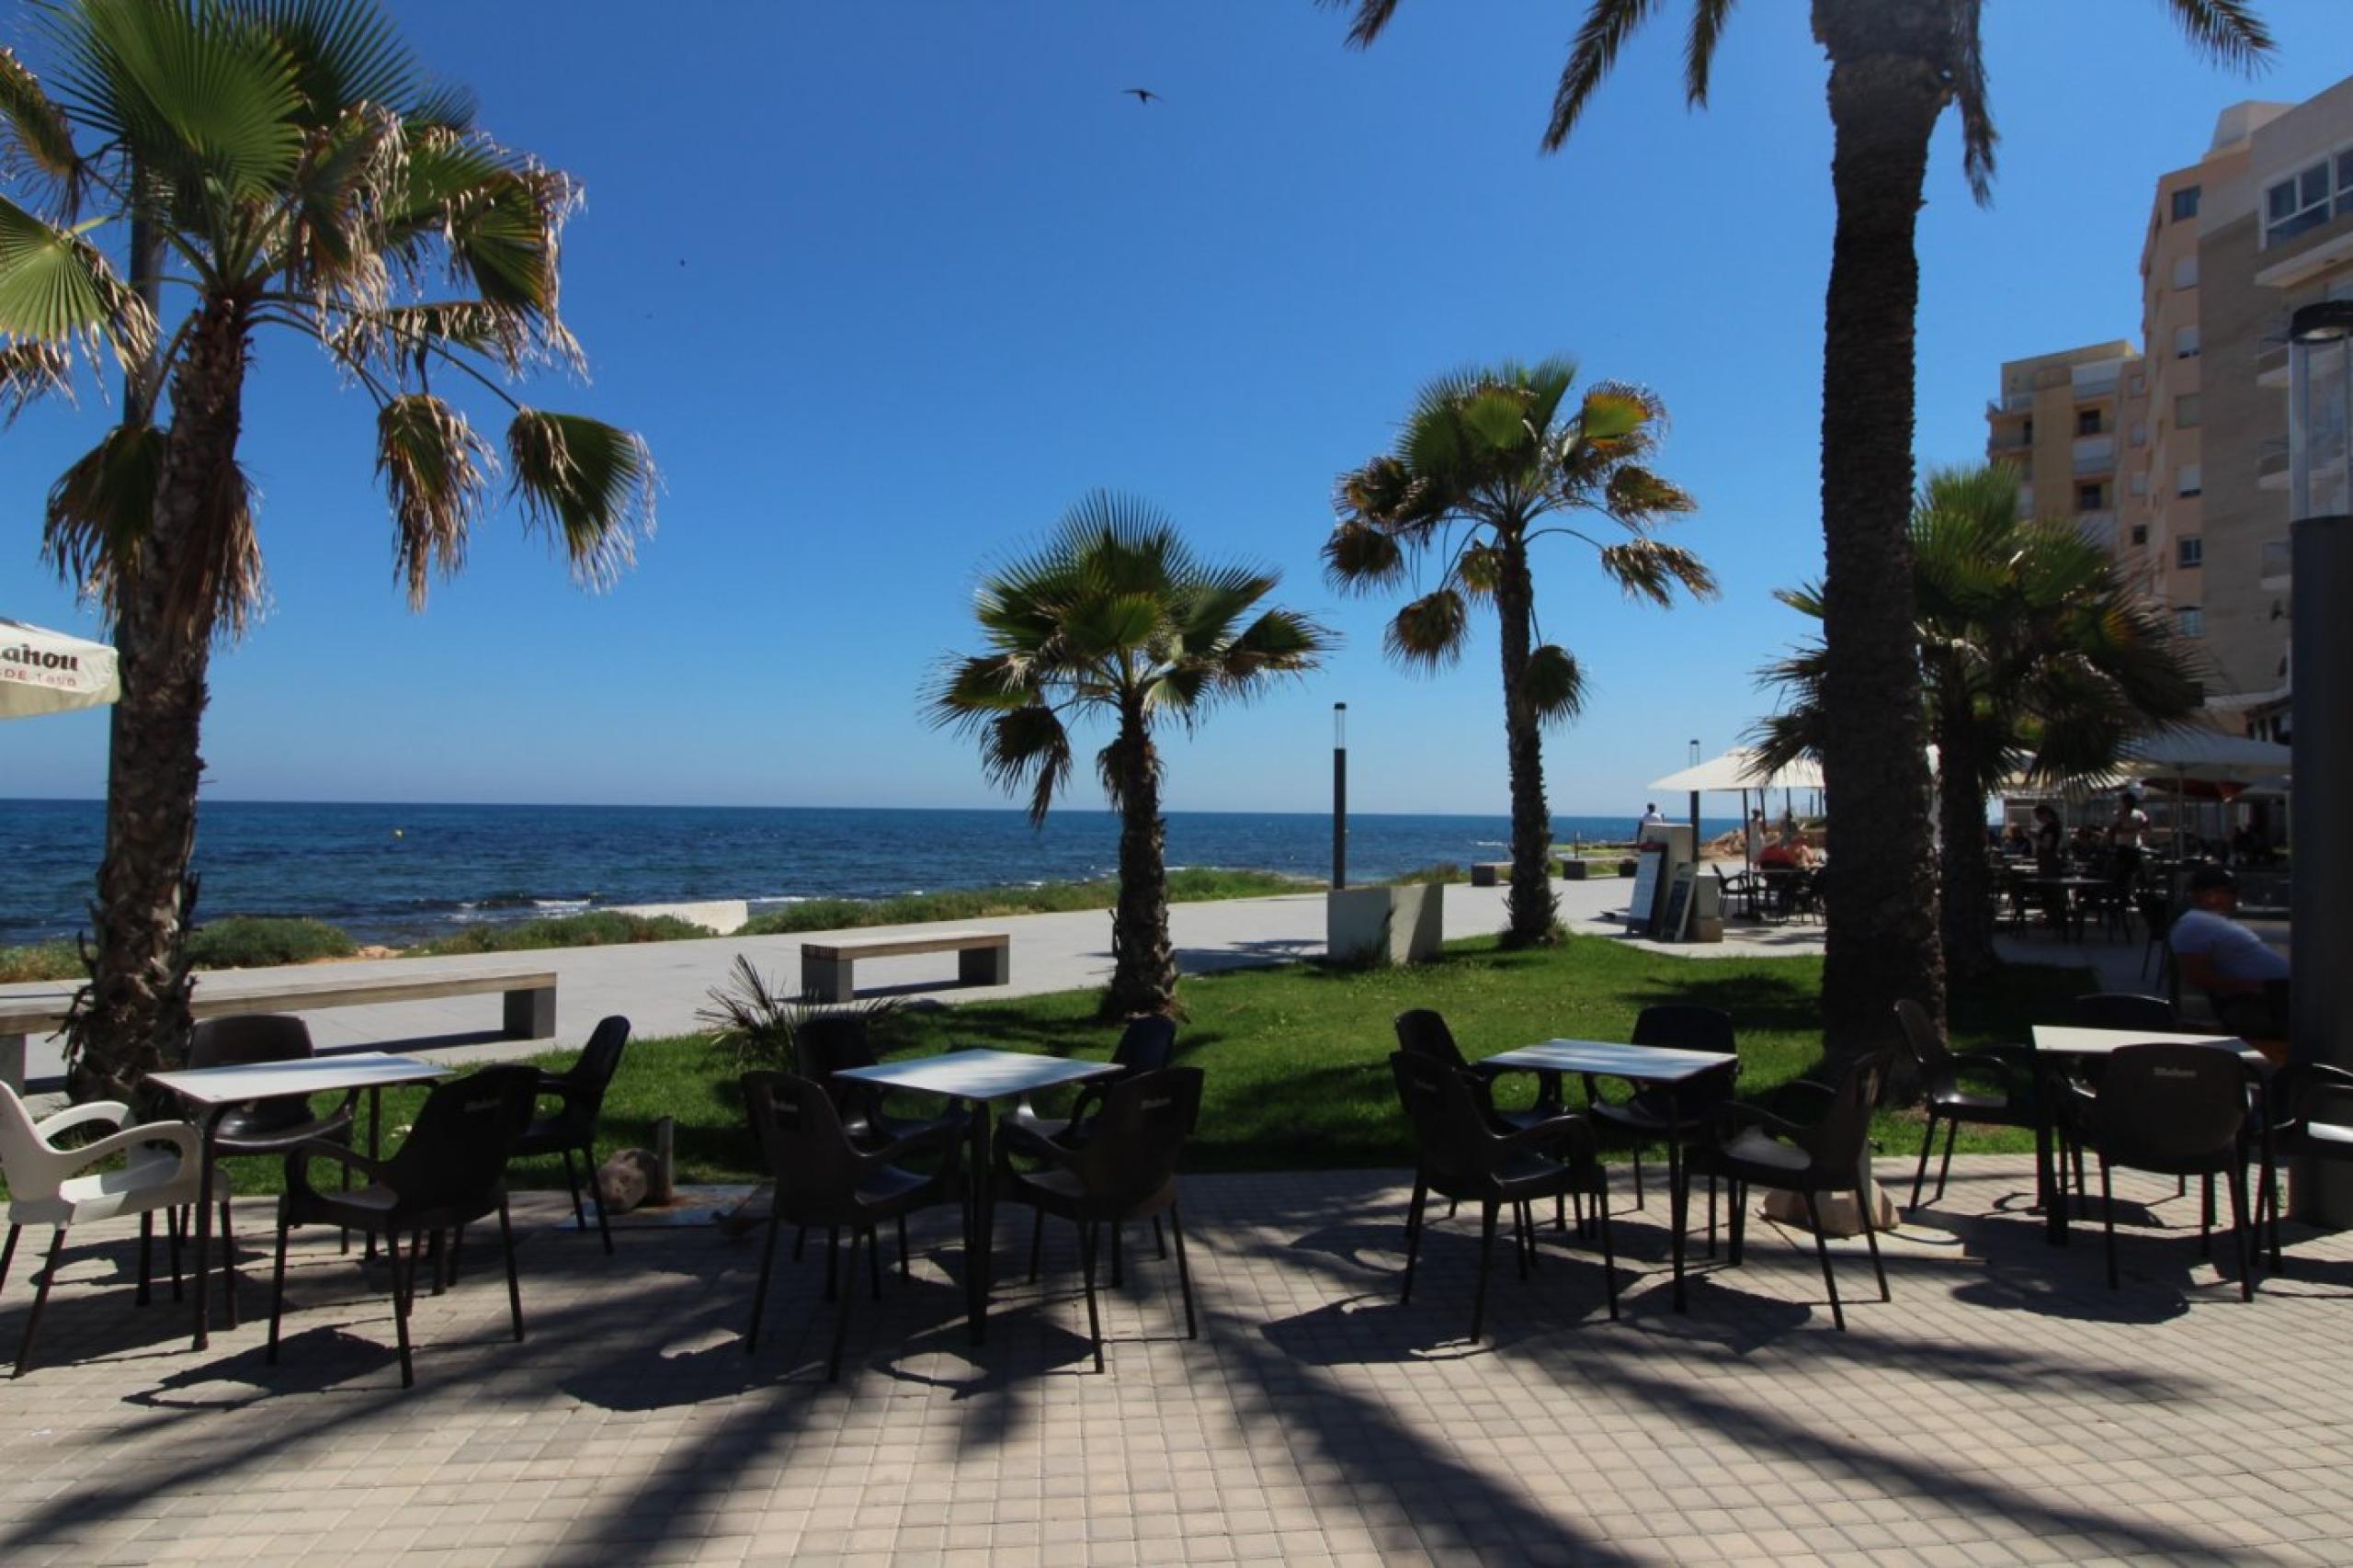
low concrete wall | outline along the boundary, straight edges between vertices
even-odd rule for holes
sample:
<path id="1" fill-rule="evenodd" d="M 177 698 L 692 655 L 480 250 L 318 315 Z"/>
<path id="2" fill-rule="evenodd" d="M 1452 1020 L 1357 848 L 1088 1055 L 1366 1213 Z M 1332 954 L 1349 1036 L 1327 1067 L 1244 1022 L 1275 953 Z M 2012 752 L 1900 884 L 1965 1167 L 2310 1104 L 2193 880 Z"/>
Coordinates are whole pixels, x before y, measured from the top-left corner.
<path id="1" fill-rule="evenodd" d="M 1327 954 L 1336 959 L 1358 961 L 1384 953 L 1390 961 L 1400 963 L 1422 961 L 1436 958 L 1443 942 L 1443 884 L 1412 884 L 1404 886 L 1347 889 L 1327 892 Z"/>
<path id="2" fill-rule="evenodd" d="M 728 936 L 739 930 L 749 919 L 748 901 L 740 900 L 693 903 L 660 903 L 610 906 L 610 912 L 648 917 L 671 916 L 710 929 L 714 935 Z"/>

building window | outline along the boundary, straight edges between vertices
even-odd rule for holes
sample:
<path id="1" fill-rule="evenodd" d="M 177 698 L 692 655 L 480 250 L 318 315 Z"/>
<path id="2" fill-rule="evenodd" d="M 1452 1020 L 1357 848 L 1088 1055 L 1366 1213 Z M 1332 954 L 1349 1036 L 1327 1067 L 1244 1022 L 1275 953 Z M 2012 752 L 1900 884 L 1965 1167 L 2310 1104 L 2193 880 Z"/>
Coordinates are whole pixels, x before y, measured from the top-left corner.
<path id="1" fill-rule="evenodd" d="M 2181 497 L 2195 497 L 2202 494 L 2202 469 L 2200 463 L 2181 464 L 2177 471 L 2177 494 Z"/>
<path id="2" fill-rule="evenodd" d="M 2130 444 L 2136 448 L 2145 446 L 2147 439 L 2147 427 L 2145 422 L 2135 421 L 2130 429 Z"/>
<path id="3" fill-rule="evenodd" d="M 2199 536 L 2185 536 L 2177 540 L 2177 566 L 2186 569 L 2201 567 L 2202 563 L 2202 538 Z"/>
<path id="4" fill-rule="evenodd" d="M 2148 477 L 2145 472 L 2135 472 L 2130 477 L 2130 493 L 2136 496 L 2145 496 L 2148 490 Z"/>
<path id="5" fill-rule="evenodd" d="M 2149 528 L 2146 524 L 2133 525 L 2130 531 L 2130 542 L 2135 546 L 2147 546 L 2149 536 Z"/>
<path id="6" fill-rule="evenodd" d="M 2076 511 L 2086 512 L 2101 510 L 2104 505 L 2104 488 L 2099 483 L 2083 483 L 2076 485 Z"/>
<path id="7" fill-rule="evenodd" d="M 2176 258 L 2172 270 L 2172 287 L 2177 290 L 2185 290 L 2196 287 L 2199 281 L 2199 257 L 2195 253 Z"/>
<path id="8" fill-rule="evenodd" d="M 2177 358 L 2196 358 L 2200 350 L 2200 328 L 2195 323 L 2177 329 L 2175 335 L 2175 352 Z"/>
<path id="9" fill-rule="evenodd" d="M 2174 190 L 2171 199 L 2171 213 L 2174 221 L 2178 222 L 2196 218 L 2199 211 L 2200 187 L 2192 186 Z"/>
<path id="10" fill-rule="evenodd" d="M 2267 187 L 2265 201 L 2265 245 L 2278 245 L 2329 221 L 2331 214 L 2331 160 L 2325 158 Z M 2353 186 L 2347 186 L 2346 176 L 2353 171 L 2353 153 L 2337 156 L 2337 184 L 2343 198 L 2336 210 L 2353 212 Z"/>
<path id="11" fill-rule="evenodd" d="M 2133 396 L 2141 396 L 2145 394 L 2147 388 L 2147 380 L 2144 372 L 2135 371 L 2131 379 L 2131 392 Z"/>
<path id="12" fill-rule="evenodd" d="M 2101 411 L 2096 408 L 2077 410 L 2075 435 L 2087 436 L 2101 434 L 2102 425 Z"/>
<path id="13" fill-rule="evenodd" d="M 2177 631 L 2183 638 L 2202 638 L 2203 632 L 2202 607 L 2180 607 L 2176 609 Z"/>
<path id="14" fill-rule="evenodd" d="M 2175 401 L 2175 424 L 2177 428 L 2197 427 L 2202 421 L 2202 405 L 2200 394 L 2191 393 L 2178 395 Z"/>

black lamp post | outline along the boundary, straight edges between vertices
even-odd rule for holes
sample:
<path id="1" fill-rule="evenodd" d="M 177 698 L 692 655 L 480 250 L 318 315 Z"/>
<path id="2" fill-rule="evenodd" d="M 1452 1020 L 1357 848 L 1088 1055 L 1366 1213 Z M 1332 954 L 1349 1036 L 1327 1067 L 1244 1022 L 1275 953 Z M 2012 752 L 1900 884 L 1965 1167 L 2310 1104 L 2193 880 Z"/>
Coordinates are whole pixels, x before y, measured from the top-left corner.
<path id="1" fill-rule="evenodd" d="M 1347 704 L 1343 701 L 1334 703 L 1333 835 L 1333 889 L 1337 890 L 1347 887 L 1347 756 L 1345 730 Z"/>
<path id="2" fill-rule="evenodd" d="M 2353 597 L 2353 301 L 2332 301 L 2300 308 L 2291 316 L 2289 347 L 2291 562 L 2291 912 L 2296 969 L 2292 985 L 2291 1050 L 2294 1059 L 2353 1068 L 2353 988 L 2342 960 L 2353 948 L 2353 912 L 2343 892 L 2353 881 L 2353 820 L 2345 808 L 2353 796 L 2353 627 L 2343 608 Z M 2310 1161 L 2295 1174 L 2294 1210 L 2299 1218 L 2331 1228 L 2353 1227 L 2353 1166 Z"/>

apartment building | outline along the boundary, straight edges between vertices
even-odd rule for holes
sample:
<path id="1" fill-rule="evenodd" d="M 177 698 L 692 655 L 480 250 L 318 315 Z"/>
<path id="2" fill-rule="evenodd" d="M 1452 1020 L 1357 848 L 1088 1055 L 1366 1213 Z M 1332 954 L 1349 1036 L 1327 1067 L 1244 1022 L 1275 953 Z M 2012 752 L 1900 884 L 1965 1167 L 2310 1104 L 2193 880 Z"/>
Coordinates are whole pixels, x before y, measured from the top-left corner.
<path id="1" fill-rule="evenodd" d="M 2292 310 L 2323 298 L 2353 298 L 2353 77 L 2301 104 L 2241 103 L 2221 114 L 2211 146 L 2197 163 L 2159 176 L 2141 256 L 2143 354 L 2120 342 L 2005 363 L 2000 401 L 1989 407 L 1989 455 L 2025 466 L 2035 516 L 2073 515 L 2117 551 L 2201 648 L 2211 671 L 2206 705 L 2218 727 L 2286 740 L 2290 687 L 2286 324 Z M 2098 417 L 2115 409 L 2114 469 L 2101 475 Z M 2112 364 L 2120 385 L 2111 403 L 2096 395 Z"/>

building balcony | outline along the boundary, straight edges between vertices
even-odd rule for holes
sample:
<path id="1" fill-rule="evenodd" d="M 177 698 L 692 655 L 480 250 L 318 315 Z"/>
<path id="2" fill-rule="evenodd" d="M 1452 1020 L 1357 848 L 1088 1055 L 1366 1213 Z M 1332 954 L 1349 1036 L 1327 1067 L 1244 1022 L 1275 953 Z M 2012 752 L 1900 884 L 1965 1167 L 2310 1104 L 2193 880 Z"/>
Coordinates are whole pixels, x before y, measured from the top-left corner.
<path id="1" fill-rule="evenodd" d="M 2258 487 L 2265 490 L 2284 492 L 2288 489 L 2290 479 L 2290 459 L 2289 443 L 2285 437 L 2271 437 L 2258 444 L 2256 460 L 2256 477 Z"/>
<path id="2" fill-rule="evenodd" d="M 2259 386 L 2284 389 L 2290 385 L 2288 347 L 2284 342 L 2274 343 L 2267 339 L 2266 346 L 2259 349 L 2256 360 L 2256 381 Z M 2281 332 L 2284 336 L 2283 321 Z"/>
<path id="3" fill-rule="evenodd" d="M 2004 427 L 1997 426 L 1990 433 L 1987 445 L 1989 452 L 1996 455 L 2028 451 L 2033 443 L 2023 428 L 2018 426 Z"/>
<path id="4" fill-rule="evenodd" d="M 2285 591 L 2292 585 L 2292 554 L 2290 541 L 2286 540 L 2264 541 L 2260 549 L 2259 586 L 2264 591 Z"/>
<path id="5" fill-rule="evenodd" d="M 2075 517 L 2075 527 L 2083 537 L 2112 554 L 2118 548 L 2118 532 L 2116 514 L 2109 509 L 2076 513 Z"/>

